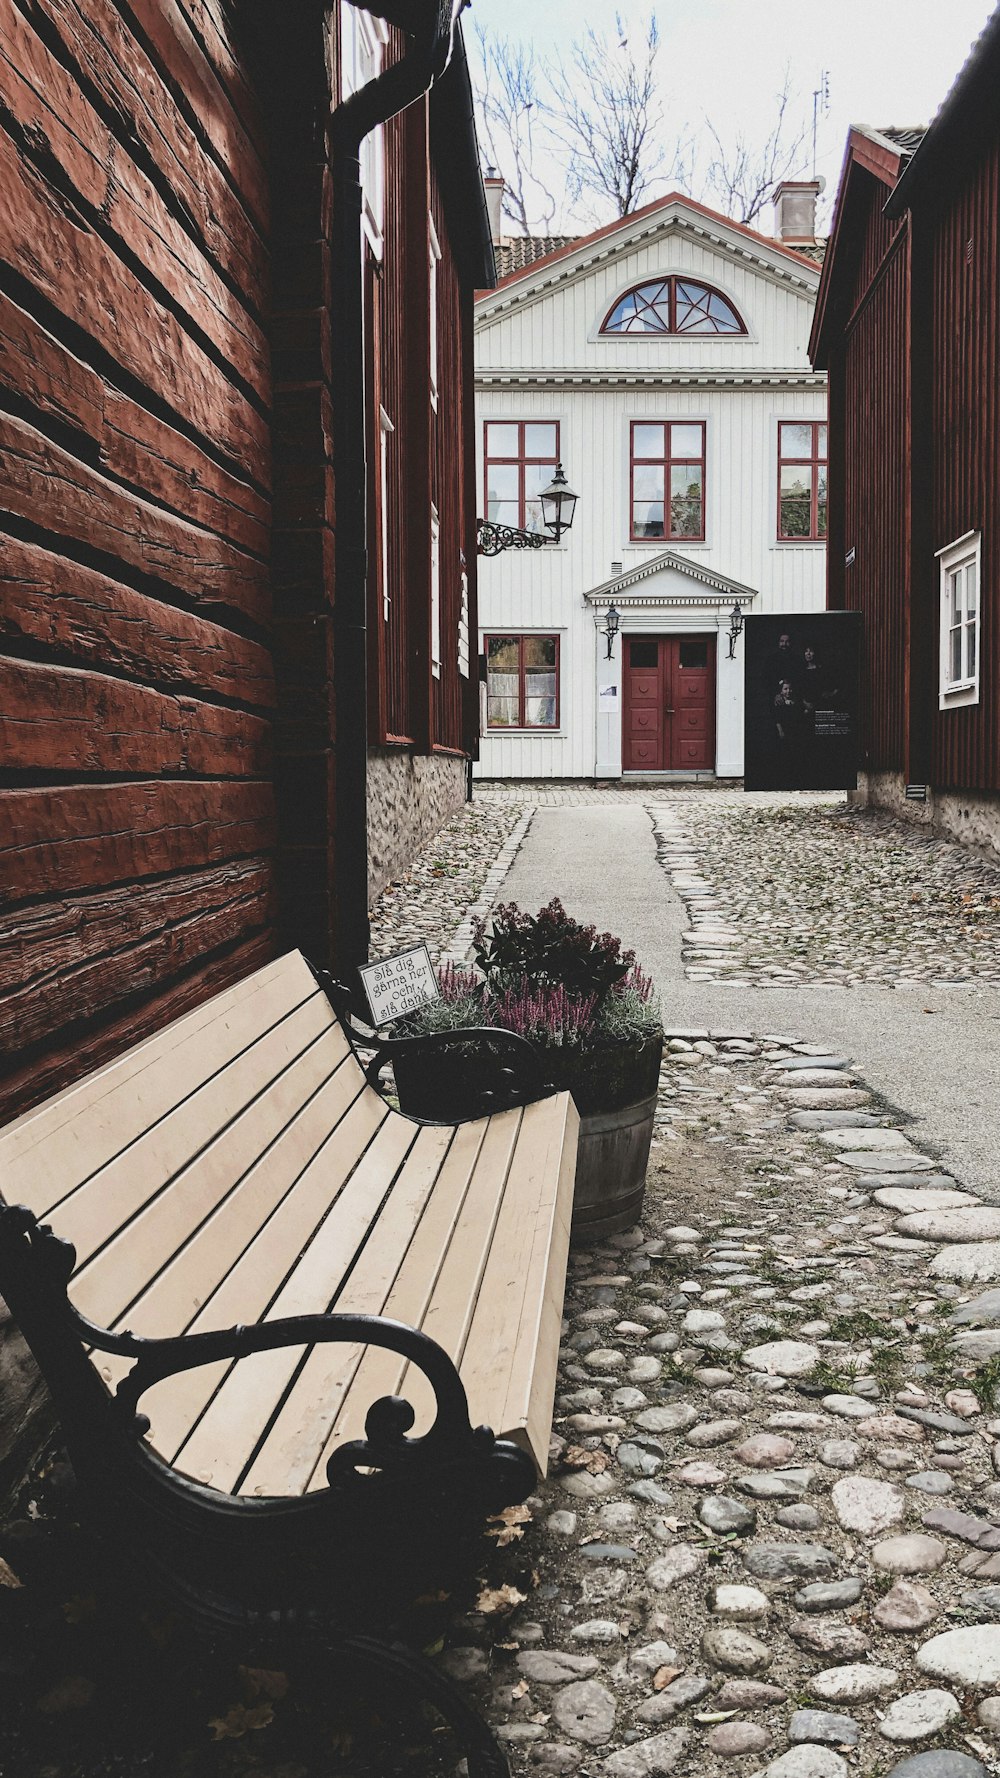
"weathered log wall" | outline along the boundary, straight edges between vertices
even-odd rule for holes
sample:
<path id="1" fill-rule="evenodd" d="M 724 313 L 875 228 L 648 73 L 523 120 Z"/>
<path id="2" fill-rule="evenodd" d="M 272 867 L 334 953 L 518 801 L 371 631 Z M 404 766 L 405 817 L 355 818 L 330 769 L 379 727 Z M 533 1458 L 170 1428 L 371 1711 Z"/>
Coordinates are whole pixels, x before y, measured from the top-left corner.
<path id="1" fill-rule="evenodd" d="M 271 596 L 270 198 L 267 144 L 247 58 L 220 0 L 0 0 L 0 760 L 0 1116 L 34 1101 L 268 957 L 274 942 Z"/>

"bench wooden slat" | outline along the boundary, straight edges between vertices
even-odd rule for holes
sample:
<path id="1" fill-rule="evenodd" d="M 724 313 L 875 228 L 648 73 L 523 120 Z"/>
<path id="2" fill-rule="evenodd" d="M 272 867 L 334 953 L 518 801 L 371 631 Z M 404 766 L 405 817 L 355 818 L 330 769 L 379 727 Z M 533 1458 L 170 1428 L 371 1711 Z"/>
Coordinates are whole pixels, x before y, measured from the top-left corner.
<path id="1" fill-rule="evenodd" d="M 327 1007 L 314 999 L 300 1007 L 197 1090 L 54 1208 L 51 1214 L 53 1226 L 76 1246 L 80 1267 L 163 1193 L 173 1200 L 173 1181 L 232 1124 L 256 1133 L 259 1145 L 268 1139 L 267 1118 L 271 1103 L 259 1096 L 290 1071 L 286 1091 L 294 1097 L 298 1092 L 295 1065 L 326 1031 L 330 1034 L 331 1067 L 346 1059 L 347 1040 L 329 1024 Z M 137 1280 L 142 1283 L 152 1274 L 140 1269 Z"/>
<path id="2" fill-rule="evenodd" d="M 302 956 L 294 951 L 184 1016 L 104 1068 L 16 1120 L 0 1136 L 0 1177 L 6 1202 L 27 1204 L 38 1216 L 45 1216 L 65 1195 L 118 1154 L 270 1026 L 279 1022 L 307 999 L 323 997 Z"/>
<path id="3" fill-rule="evenodd" d="M 515 1333 L 507 1335 L 508 1354 L 506 1406 L 492 1421 L 498 1434 L 519 1439 L 533 1455 L 540 1475 L 546 1474 L 561 1333 L 564 1292 L 573 1204 L 578 1114 L 570 1096 L 566 1094 L 525 1111 L 526 1137 L 530 1123 L 536 1143 L 532 1182 L 520 1181 L 518 1224 L 526 1228 L 533 1225 L 533 1239 L 524 1269 L 520 1319 Z M 502 1374 L 495 1361 L 501 1347 L 501 1337 L 494 1341 L 488 1313 L 495 1287 L 492 1270 L 499 1246 L 495 1243 L 463 1361 L 471 1400 L 481 1385 L 485 1395 Z"/>
<path id="4" fill-rule="evenodd" d="M 321 1312 L 333 1306 L 346 1269 L 372 1226 L 387 1188 L 403 1163 L 417 1133 L 415 1126 L 399 1116 L 385 1118 L 294 1270 L 275 1297 L 263 1320 Z M 254 1456 L 269 1421 L 302 1358 L 301 1349 L 287 1348 L 259 1355 L 234 1366 L 188 1439 L 170 1457 L 181 1471 L 225 1491 L 232 1491 Z M 331 1158 L 331 1168 L 340 1165 L 339 1144 Z M 358 1108 L 376 1115 L 364 1097 Z"/>
<path id="5" fill-rule="evenodd" d="M 367 1348 L 335 1344 L 312 1349 L 241 1486 L 241 1493 L 300 1494 L 306 1490 L 326 1440 Z M 337 1302 L 338 1311 L 378 1315 L 385 1313 L 385 1304 L 442 1178 L 442 1164 L 447 1168 L 454 1132 L 447 1127 L 422 1128 Z"/>
<path id="6" fill-rule="evenodd" d="M 413 1327 L 421 1326 L 452 1236 L 464 1213 L 465 1202 L 488 1125 L 485 1119 L 459 1126 L 431 1196 L 380 1312 Z M 307 1484 L 310 1489 L 326 1486 L 326 1464 L 336 1446 L 364 1436 L 367 1412 L 375 1400 L 398 1393 L 407 1368 L 407 1359 L 383 1348 L 366 1348 L 348 1383 L 340 1411 Z"/>
<path id="7" fill-rule="evenodd" d="M 335 1028 L 326 1030 L 172 1180 L 168 1189 L 160 1192 L 75 1273 L 70 1290 L 72 1301 L 91 1319 L 112 1329 L 125 1317 L 132 1331 L 159 1338 L 183 1332 L 323 1143 L 364 1087 L 359 1071 L 349 1063 L 343 1034 Z M 104 1174 L 83 1190 L 99 1186 Z"/>
<path id="8" fill-rule="evenodd" d="M 528 1444 L 527 1427 L 537 1353 L 533 1342 L 540 1322 L 542 1303 L 554 1256 L 562 1259 L 563 1270 L 554 1277 L 560 1312 L 570 1209 L 559 1189 L 558 1155 L 568 1120 L 576 1117 L 568 1094 L 525 1107 L 510 1165 L 506 1168 L 495 1219 L 475 1264 L 466 1273 L 457 1244 L 450 1250 L 422 1327 L 453 1355 L 467 1392 L 473 1421 L 489 1423 L 495 1432 Z M 418 1428 L 430 1420 L 433 1399 L 425 1377 L 411 1365 L 400 1389 L 416 1410 Z M 544 1354 L 538 1384 L 542 1398 L 548 1395 L 550 1413 L 555 1381 L 555 1353 Z M 543 1439 L 528 1446 L 542 1474 L 547 1464 L 548 1424 Z"/>
<path id="9" fill-rule="evenodd" d="M 440 1344 L 459 1369 L 480 1286 L 520 1132 L 523 1112 L 515 1110 L 491 1117 L 458 1218 L 438 1262 L 433 1287 L 421 1321 L 421 1329 Z M 415 1409 L 414 1433 L 418 1435 L 430 1427 L 434 1414 L 433 1396 L 421 1371 L 414 1367 L 403 1367 L 398 1392 L 406 1396 Z M 345 1296 L 345 1308 L 351 1300 Z"/>
<path id="10" fill-rule="evenodd" d="M 235 1264 L 217 1283 L 188 1327 L 189 1333 L 211 1331 L 242 1322 L 256 1322 L 276 1313 L 272 1306 L 286 1280 L 294 1273 L 303 1252 L 336 1209 L 358 1163 L 385 1124 L 388 1110 L 360 1094 L 304 1167 L 296 1127 L 289 1132 L 289 1144 L 278 1157 L 282 1186 L 291 1178 L 295 1181 L 267 1222 L 252 1232 Z M 144 1399 L 144 1410 L 152 1420 L 152 1440 L 159 1453 L 172 1462 L 225 1379 L 236 1369 L 227 1362 L 186 1372 L 155 1387 Z M 238 1367 L 252 1375 L 262 1358 Z M 128 1321 L 138 1323 L 140 1315 L 130 1315 Z M 316 1103 L 317 1119 L 324 1107 Z"/>

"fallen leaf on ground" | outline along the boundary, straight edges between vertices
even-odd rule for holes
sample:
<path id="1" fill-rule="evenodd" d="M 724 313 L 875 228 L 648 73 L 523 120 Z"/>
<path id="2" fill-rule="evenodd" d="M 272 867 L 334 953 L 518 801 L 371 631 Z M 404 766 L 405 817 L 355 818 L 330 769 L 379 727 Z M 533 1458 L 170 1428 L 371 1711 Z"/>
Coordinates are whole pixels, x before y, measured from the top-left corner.
<path id="1" fill-rule="evenodd" d="M 494 1515 L 487 1527 L 487 1535 L 496 1539 L 499 1547 L 503 1547 L 512 1542 L 522 1538 L 524 1534 L 522 1526 L 531 1521 L 531 1511 L 523 1505 L 516 1505 L 504 1509 L 501 1513 Z"/>
<path id="2" fill-rule="evenodd" d="M 653 1689 L 658 1692 L 663 1690 L 683 1671 L 666 1665 L 657 1670 L 653 1678 Z"/>
<path id="3" fill-rule="evenodd" d="M 526 1695 L 529 1689 L 528 1680 L 522 1679 L 513 1689 L 511 1695 L 512 1700 L 516 1700 Z"/>
<path id="4" fill-rule="evenodd" d="M 211 1718 L 208 1725 L 213 1731 L 213 1740 L 238 1739 L 250 1731 L 264 1728 L 272 1722 L 274 1714 L 272 1706 L 268 1701 L 251 1706 L 236 1704 L 223 1717 Z"/>
<path id="5" fill-rule="evenodd" d="M 591 1450 L 581 1446 L 570 1446 L 563 1453 L 560 1461 L 563 1467 L 574 1469 L 585 1469 L 594 1474 L 601 1473 L 609 1468 L 611 1460 L 608 1454 L 599 1450 Z"/>
<path id="6" fill-rule="evenodd" d="M 697 1723 L 702 1724 L 722 1722 L 730 1719 L 738 1714 L 737 1710 L 707 1712 L 696 1715 L 694 1719 Z"/>
<path id="7" fill-rule="evenodd" d="M 251 1696 L 256 1697 L 262 1696 L 278 1702 L 287 1695 L 289 1688 L 289 1678 L 285 1671 L 254 1668 L 241 1666 L 239 1670 L 247 1685 Z"/>
<path id="8" fill-rule="evenodd" d="M 23 1584 L 6 1562 L 0 1557 L 0 1587 L 12 1588 L 21 1588 Z"/>
<path id="9" fill-rule="evenodd" d="M 550 1718 L 549 1713 L 539 1712 L 527 1718 L 531 1723 L 543 1726 L 549 1722 Z"/>
<path id="10" fill-rule="evenodd" d="M 508 1583 L 495 1589 L 485 1588 L 481 1591 L 476 1603 L 476 1608 L 479 1612 L 489 1615 L 511 1610 L 517 1605 L 526 1601 L 527 1595 Z"/>

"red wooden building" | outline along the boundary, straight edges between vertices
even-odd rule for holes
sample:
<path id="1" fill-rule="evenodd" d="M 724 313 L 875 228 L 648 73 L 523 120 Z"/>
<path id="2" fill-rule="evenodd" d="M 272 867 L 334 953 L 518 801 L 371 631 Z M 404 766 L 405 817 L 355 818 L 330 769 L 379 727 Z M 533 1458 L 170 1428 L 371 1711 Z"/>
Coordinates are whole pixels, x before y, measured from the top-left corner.
<path id="1" fill-rule="evenodd" d="M 462 799 L 479 710 L 467 639 L 475 629 L 475 519 L 471 353 L 472 289 L 492 279 L 492 253 L 455 0 L 374 0 L 372 7 L 234 0 L 0 0 L 0 1098 L 0 1116 L 34 1102 L 290 944 L 347 968 L 365 947 L 367 898 Z"/>
<path id="2" fill-rule="evenodd" d="M 992 16 L 928 131 L 855 129 L 850 134 L 809 350 L 814 364 L 828 372 L 830 395 L 828 597 L 831 608 L 862 611 L 865 622 L 864 749 L 863 796 L 1000 851 L 1000 113 L 1000 8 Z"/>

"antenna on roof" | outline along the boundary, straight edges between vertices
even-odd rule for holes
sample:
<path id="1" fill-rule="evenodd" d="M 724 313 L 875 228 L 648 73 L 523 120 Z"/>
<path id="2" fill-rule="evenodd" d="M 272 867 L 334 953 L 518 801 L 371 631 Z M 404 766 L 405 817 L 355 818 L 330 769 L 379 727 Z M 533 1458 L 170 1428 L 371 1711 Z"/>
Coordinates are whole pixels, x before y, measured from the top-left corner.
<path id="1" fill-rule="evenodd" d="M 824 69 L 820 72 L 818 88 L 812 93 L 813 107 L 812 136 L 812 178 L 816 179 L 817 163 L 817 136 L 818 118 L 820 113 L 827 114 L 830 107 L 830 88 L 829 71 Z"/>

